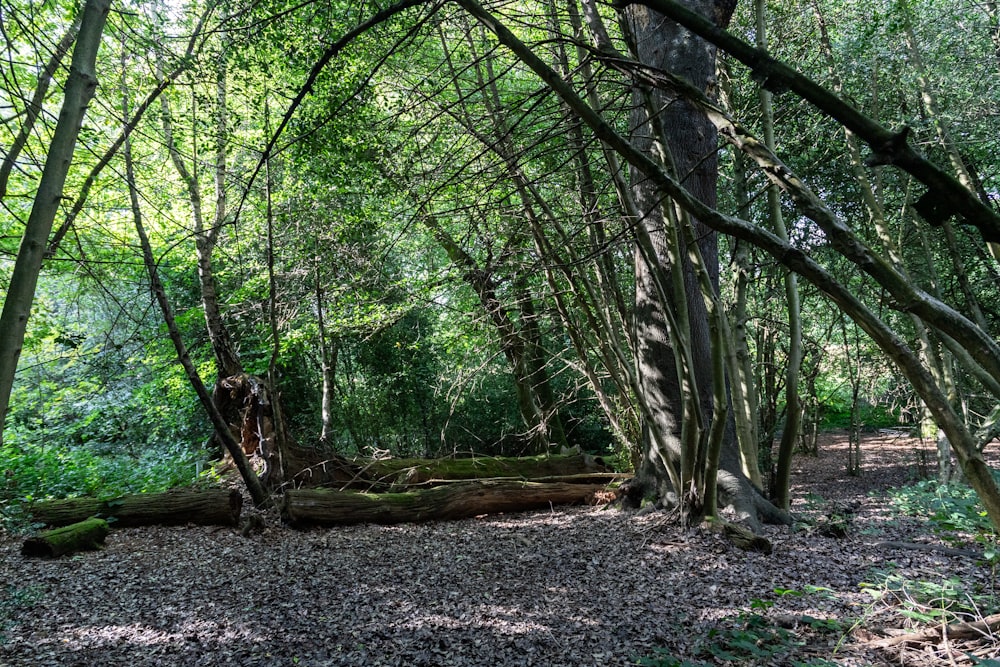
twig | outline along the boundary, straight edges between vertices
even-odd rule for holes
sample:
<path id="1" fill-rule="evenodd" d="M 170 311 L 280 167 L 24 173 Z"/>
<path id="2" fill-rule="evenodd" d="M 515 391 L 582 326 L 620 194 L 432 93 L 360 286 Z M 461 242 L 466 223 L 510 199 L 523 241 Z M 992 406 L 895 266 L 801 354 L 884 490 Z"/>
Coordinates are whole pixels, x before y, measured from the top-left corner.
<path id="1" fill-rule="evenodd" d="M 871 646 L 882 648 L 904 644 L 939 643 L 945 635 L 951 640 L 980 638 L 992 635 L 994 631 L 1000 628 L 1000 614 L 993 614 L 979 621 L 948 624 L 940 624 L 934 627 L 922 631 L 889 637 L 869 642 Z"/>

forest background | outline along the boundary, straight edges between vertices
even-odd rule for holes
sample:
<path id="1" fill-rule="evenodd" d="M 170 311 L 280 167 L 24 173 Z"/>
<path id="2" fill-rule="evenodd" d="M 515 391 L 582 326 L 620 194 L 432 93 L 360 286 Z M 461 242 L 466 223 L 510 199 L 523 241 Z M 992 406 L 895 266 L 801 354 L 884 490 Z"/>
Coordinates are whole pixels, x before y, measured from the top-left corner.
<path id="1" fill-rule="evenodd" d="M 150 491 L 194 482 L 221 451 L 190 381 L 192 368 L 210 385 L 240 373 L 264 379 L 283 409 L 280 431 L 301 445 L 340 456 L 520 455 L 574 447 L 611 457 L 622 470 L 650 464 L 649 408 L 636 355 L 636 276 L 652 263 L 629 194 L 628 160 L 607 133 L 628 136 L 635 91 L 666 86 L 680 96 L 697 96 L 633 64 L 625 11 L 596 3 L 500 3 L 485 10 L 474 3 L 406 3 L 389 7 L 311 2 L 114 3 L 99 36 L 93 91 L 52 220 L 22 347 L 0 346 L 17 364 L 2 440 L 4 507 L 36 498 Z M 732 417 L 743 474 L 781 506 L 791 451 L 815 449 L 818 428 L 847 427 L 855 444 L 863 428 L 903 424 L 940 443 L 942 480 L 952 475 L 950 445 L 960 449 L 959 462 L 977 458 L 996 434 L 1000 357 L 997 347 L 997 133 L 1000 15 L 996 2 L 895 1 L 852 3 L 815 1 L 738 4 L 729 32 L 765 50 L 861 110 L 863 122 L 803 99 L 802 88 L 771 61 L 721 54 L 711 115 L 727 140 L 719 144 L 719 220 L 719 285 L 705 300 L 722 330 L 713 351 L 733 392 Z M 10 285 L 71 85 L 61 88 L 88 23 L 78 2 L 2 2 L 0 284 Z M 697 459 L 703 493 L 713 418 L 703 413 L 696 433 L 680 433 L 679 476 Z M 595 111 L 605 125 L 597 127 L 506 35 L 511 35 Z M 901 150 L 905 145 L 938 166 L 933 179 Z M 673 343 L 684 385 L 685 341 L 678 327 Z M 980 209 L 954 194 L 942 174 L 959 184 Z M 179 339 L 191 357 L 188 373 L 177 363 Z M 175 319 L 174 341 L 164 322 L 164 302 Z M 859 443 L 844 465 L 859 471 Z M 683 496 L 685 479 L 664 473 Z"/>

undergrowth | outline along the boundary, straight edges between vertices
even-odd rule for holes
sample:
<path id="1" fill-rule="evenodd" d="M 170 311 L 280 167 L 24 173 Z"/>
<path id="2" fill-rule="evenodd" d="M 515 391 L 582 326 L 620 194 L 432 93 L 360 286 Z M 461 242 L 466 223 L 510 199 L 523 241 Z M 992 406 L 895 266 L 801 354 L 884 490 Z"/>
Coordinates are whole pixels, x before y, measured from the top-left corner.
<path id="1" fill-rule="evenodd" d="M 16 442 L 4 442 L 0 450 L 0 525 L 9 530 L 23 524 L 25 519 L 23 505 L 42 499 L 88 496 L 107 499 L 135 493 L 161 492 L 175 487 L 191 485 L 211 473 L 201 471 L 202 463 L 208 459 L 206 452 L 182 447 L 143 450 L 135 453 L 98 453 L 86 446 L 71 447 L 41 444 L 20 444 Z"/>
<path id="2" fill-rule="evenodd" d="M 973 489 L 966 484 L 955 482 L 942 484 L 934 480 L 924 480 L 896 489 L 890 490 L 888 495 L 892 504 L 906 515 L 926 518 L 936 531 L 946 537 L 950 533 L 959 532 L 977 535 L 993 535 L 993 530 L 986 513 Z"/>
<path id="3" fill-rule="evenodd" d="M 903 617 L 919 623 L 949 623 L 981 618 L 1000 611 L 1000 604 L 994 589 L 984 590 L 976 586 L 971 586 L 954 576 L 935 581 L 909 579 L 897 573 L 891 568 L 874 569 L 869 576 L 870 581 L 861 582 L 860 587 L 871 595 L 874 601 L 893 608 Z"/>
<path id="4" fill-rule="evenodd" d="M 824 658 L 795 659 L 795 653 L 808 645 L 814 645 L 823 638 L 841 638 L 850 630 L 841 620 L 816 618 L 806 615 L 797 616 L 795 630 L 782 627 L 767 615 L 767 611 L 776 605 L 776 601 L 757 599 L 750 604 L 751 609 L 725 619 L 696 639 L 688 657 L 678 658 L 666 649 L 657 649 L 651 654 L 637 659 L 635 664 L 644 667 L 712 667 L 720 662 L 744 665 L 787 665 L 791 667 L 830 667 L 836 664 Z M 804 591 L 776 588 L 774 592 L 778 597 L 811 595 L 828 596 L 832 594 L 828 589 L 810 586 Z"/>

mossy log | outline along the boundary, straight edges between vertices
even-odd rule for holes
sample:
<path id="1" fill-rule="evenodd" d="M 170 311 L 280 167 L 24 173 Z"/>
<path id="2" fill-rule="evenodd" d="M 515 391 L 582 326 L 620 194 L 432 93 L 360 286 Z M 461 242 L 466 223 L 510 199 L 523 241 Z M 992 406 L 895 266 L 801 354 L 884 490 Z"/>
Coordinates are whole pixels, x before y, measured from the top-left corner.
<path id="1" fill-rule="evenodd" d="M 93 516 L 111 519 L 113 527 L 123 527 L 153 525 L 178 525 L 187 524 L 236 526 L 238 522 L 242 506 L 242 496 L 236 489 L 174 489 L 163 493 L 137 494 L 110 500 L 102 500 L 86 497 L 37 502 L 30 507 L 30 513 L 33 521 L 52 526 L 62 526 L 80 521 Z"/>
<path id="2" fill-rule="evenodd" d="M 373 491 L 381 487 L 394 490 L 415 486 L 429 486 L 459 480 L 482 480 L 491 479 L 551 481 L 562 481 L 585 484 L 607 483 L 606 475 L 611 472 L 601 458 L 582 454 L 568 456 L 492 457 L 484 456 L 464 458 L 418 459 L 389 459 L 360 462 L 365 478 L 374 484 Z"/>
<path id="3" fill-rule="evenodd" d="M 362 523 L 389 524 L 465 518 L 492 513 L 526 511 L 561 504 L 587 503 L 607 486 L 564 483 L 542 483 L 506 480 L 490 480 L 477 482 L 463 482 L 402 493 L 364 493 L 323 489 L 302 489 L 285 491 L 282 503 L 282 517 L 293 526 L 358 524 Z"/>
<path id="4" fill-rule="evenodd" d="M 56 557 L 85 550 L 93 550 L 102 545 L 109 529 L 106 521 L 99 518 L 89 518 L 82 521 L 51 530 L 45 531 L 36 536 L 26 539 L 22 546 L 22 555 L 30 557 Z"/>

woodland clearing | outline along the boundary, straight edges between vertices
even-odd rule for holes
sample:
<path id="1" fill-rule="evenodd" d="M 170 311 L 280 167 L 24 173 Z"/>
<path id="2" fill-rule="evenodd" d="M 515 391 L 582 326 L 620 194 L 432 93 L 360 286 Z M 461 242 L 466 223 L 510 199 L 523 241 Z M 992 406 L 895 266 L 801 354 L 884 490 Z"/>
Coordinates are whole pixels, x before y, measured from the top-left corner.
<path id="1" fill-rule="evenodd" d="M 269 518 L 263 530 L 244 538 L 236 529 L 199 526 L 125 528 L 111 531 L 104 549 L 55 560 L 22 558 L 19 539 L 7 534 L 0 544 L 0 666 L 55 665 L 244 665 L 512 665 L 876 665 L 989 664 L 1000 652 L 1000 636 L 987 629 L 977 637 L 879 647 L 877 641 L 891 632 L 928 627 L 926 619 L 973 620 L 990 612 L 980 605 L 997 599 L 994 569 L 964 551 L 983 549 L 968 535 L 940 533 L 924 518 L 902 516 L 884 494 L 933 471 L 933 446 L 893 432 L 865 436 L 861 477 L 846 476 L 846 437 L 834 434 L 821 439 L 819 456 L 795 458 L 793 512 L 812 521 L 813 529 L 765 528 L 774 548 L 772 555 L 739 551 L 714 532 L 683 529 L 664 514 L 637 515 L 605 507 L 575 507 L 455 521 L 387 526 L 363 525 L 311 531 L 294 531 Z M 844 538 L 822 536 L 816 526 L 846 526 Z"/>

